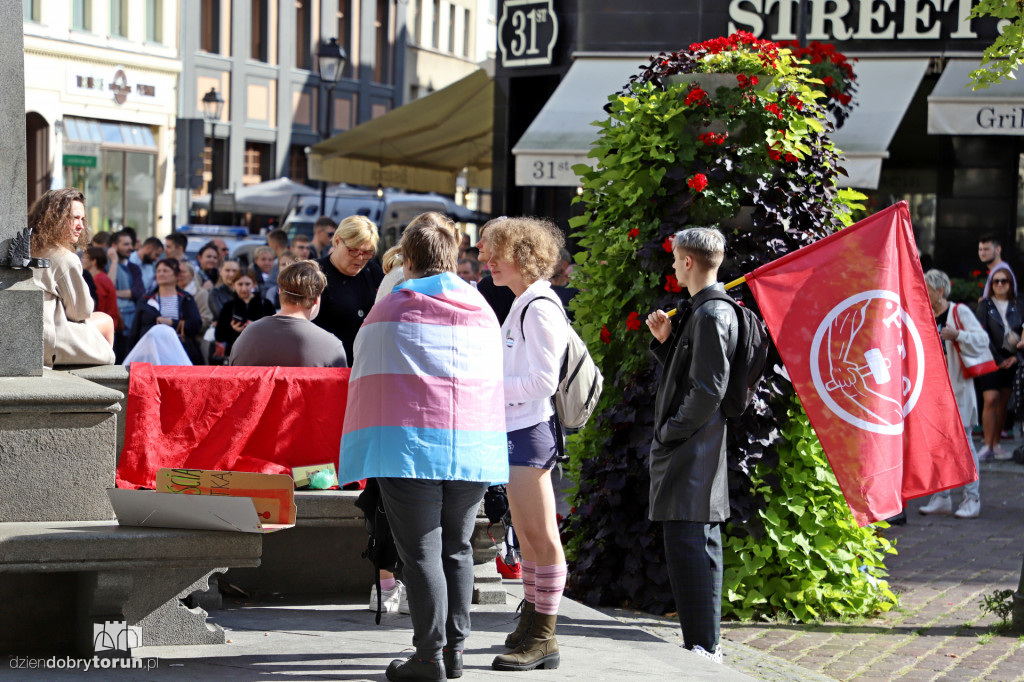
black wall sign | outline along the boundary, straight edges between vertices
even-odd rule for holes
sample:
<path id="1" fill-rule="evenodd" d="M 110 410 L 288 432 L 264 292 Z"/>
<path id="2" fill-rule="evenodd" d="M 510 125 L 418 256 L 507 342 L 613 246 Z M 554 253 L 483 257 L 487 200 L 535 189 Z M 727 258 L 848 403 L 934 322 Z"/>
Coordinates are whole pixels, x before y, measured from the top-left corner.
<path id="1" fill-rule="evenodd" d="M 498 43 L 503 67 L 525 67 L 551 64 L 553 49 L 558 37 L 558 21 L 553 6 L 553 0 L 509 0 L 503 4 L 502 14 L 498 23 Z"/>

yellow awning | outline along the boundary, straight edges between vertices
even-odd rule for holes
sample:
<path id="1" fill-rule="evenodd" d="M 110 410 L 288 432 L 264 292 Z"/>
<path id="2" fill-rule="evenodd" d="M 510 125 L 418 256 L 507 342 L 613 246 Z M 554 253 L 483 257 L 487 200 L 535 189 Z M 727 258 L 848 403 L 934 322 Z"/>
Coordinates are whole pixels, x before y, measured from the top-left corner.
<path id="1" fill-rule="evenodd" d="M 489 187 L 492 156 L 494 83 L 484 70 L 479 70 L 457 82 L 313 146 L 309 158 L 309 176 L 314 179 L 368 186 L 382 185 L 424 192 L 455 193 L 457 175 L 464 170 L 468 170 L 468 182 L 471 187 Z"/>

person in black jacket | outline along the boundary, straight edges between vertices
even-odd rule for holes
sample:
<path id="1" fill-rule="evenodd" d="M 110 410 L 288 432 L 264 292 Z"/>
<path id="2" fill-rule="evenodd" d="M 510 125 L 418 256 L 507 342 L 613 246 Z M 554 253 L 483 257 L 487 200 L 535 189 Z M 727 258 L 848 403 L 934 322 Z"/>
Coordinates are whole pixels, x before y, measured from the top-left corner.
<path id="1" fill-rule="evenodd" d="M 157 263 L 155 270 L 156 288 L 139 302 L 129 337 L 131 347 L 135 346 L 141 338 L 157 325 L 166 325 L 174 329 L 186 352 L 193 364 L 203 364 L 196 339 L 202 328 L 202 322 L 198 307 L 193 296 L 177 287 L 177 278 L 181 268 L 177 259 L 167 258 Z"/>
<path id="2" fill-rule="evenodd" d="M 217 341 L 226 344 L 225 356 L 229 357 L 233 343 L 250 322 L 274 315 L 275 311 L 272 305 L 255 292 L 255 277 L 251 272 L 243 270 L 234 281 L 235 297 L 222 307 L 217 323 L 215 337 Z"/>
<path id="3" fill-rule="evenodd" d="M 727 426 L 720 406 L 727 390 L 730 365 L 738 340 L 738 318 L 730 303 L 709 299 L 715 291 L 725 291 L 716 278 L 724 256 L 725 240 L 718 230 L 700 227 L 677 232 L 673 244 L 675 274 L 679 284 L 688 290 L 692 298 L 680 304 L 675 324 L 665 312 L 658 309 L 646 319 L 654 338 L 651 351 L 664 367 L 655 402 L 655 429 L 650 452 L 650 520 L 662 522 L 668 570 L 686 648 L 719 663 L 723 660 L 719 642 L 722 576 L 721 524 L 729 517 L 726 447 Z"/>
<path id="4" fill-rule="evenodd" d="M 999 369 L 995 372 L 977 377 L 975 383 L 983 398 L 982 423 L 985 443 L 978 453 L 979 460 L 994 459 L 1007 460 L 1012 458 L 1013 453 L 1000 447 L 1001 432 L 1006 421 L 1007 408 L 1015 375 L 1017 371 L 1018 355 L 1017 345 L 1020 341 L 1024 316 L 1017 299 L 1018 294 L 1014 273 L 1004 261 L 993 267 L 977 309 L 977 319 L 988 334 L 990 350 Z"/>

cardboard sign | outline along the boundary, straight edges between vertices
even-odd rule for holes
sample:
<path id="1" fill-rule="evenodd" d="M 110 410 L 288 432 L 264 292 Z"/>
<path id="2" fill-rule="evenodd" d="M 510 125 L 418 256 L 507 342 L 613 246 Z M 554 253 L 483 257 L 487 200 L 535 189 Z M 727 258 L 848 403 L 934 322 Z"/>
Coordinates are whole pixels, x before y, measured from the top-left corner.
<path id="1" fill-rule="evenodd" d="M 156 476 L 156 491 L 116 489 L 109 489 L 108 494 L 120 525 L 219 530 L 258 533 L 271 532 L 294 526 L 296 513 L 292 478 L 284 474 L 269 474 L 191 469 L 161 469 Z"/>

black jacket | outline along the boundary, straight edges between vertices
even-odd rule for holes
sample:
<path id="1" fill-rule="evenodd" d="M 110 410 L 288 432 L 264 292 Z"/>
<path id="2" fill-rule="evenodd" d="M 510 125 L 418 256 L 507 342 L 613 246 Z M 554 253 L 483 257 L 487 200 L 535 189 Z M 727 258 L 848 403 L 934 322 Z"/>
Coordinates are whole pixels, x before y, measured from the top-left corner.
<path id="1" fill-rule="evenodd" d="M 728 385 L 730 359 L 735 352 L 738 338 L 738 322 L 735 310 L 725 301 L 708 299 L 712 290 L 724 291 L 723 284 L 717 283 L 704 289 L 682 304 L 672 334 L 665 343 L 652 342 L 652 352 L 664 368 L 656 397 L 655 410 L 655 430 L 650 452 L 650 473 L 651 481 L 649 516 L 651 520 L 679 520 L 704 523 L 725 521 L 729 515 L 729 505 L 726 454 L 726 423 L 720 407 Z"/>
<path id="2" fill-rule="evenodd" d="M 196 303 L 192 295 L 178 288 L 179 320 L 175 321 L 174 327 L 176 332 L 179 321 L 184 320 L 184 336 L 182 344 L 191 361 L 195 364 L 203 364 L 202 358 L 196 338 L 202 329 L 202 320 Z M 157 324 L 157 318 L 161 316 L 160 311 L 148 302 L 158 298 L 158 292 L 155 291 L 145 297 L 138 303 L 129 339 L 130 347 L 134 346 L 144 334 Z"/>
<path id="3" fill-rule="evenodd" d="M 990 348 L 995 362 L 998 364 L 1016 354 L 1003 348 L 1004 337 L 1006 331 L 1000 314 L 991 297 L 980 300 L 976 311 L 978 320 L 989 336 Z M 1006 310 L 1006 319 L 1012 331 L 1020 334 L 1024 320 L 1019 302 L 1015 299 L 1011 299 Z"/>
<path id="4" fill-rule="evenodd" d="M 236 295 L 222 308 L 218 318 L 215 333 L 215 339 L 226 344 L 226 351 L 228 356 L 235 340 L 240 336 L 240 332 L 235 331 L 231 325 L 232 318 L 236 317 L 243 321 L 255 321 L 264 317 L 274 315 L 275 311 L 270 303 L 254 292 L 247 304 Z"/>

